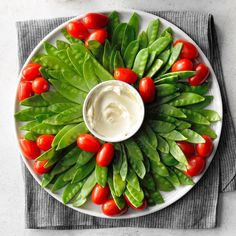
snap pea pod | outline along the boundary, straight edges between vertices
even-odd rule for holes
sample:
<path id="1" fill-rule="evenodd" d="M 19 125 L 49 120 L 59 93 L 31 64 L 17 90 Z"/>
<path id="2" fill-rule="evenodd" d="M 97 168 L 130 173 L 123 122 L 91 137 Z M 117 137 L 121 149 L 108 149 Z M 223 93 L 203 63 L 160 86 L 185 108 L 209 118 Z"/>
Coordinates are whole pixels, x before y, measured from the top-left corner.
<path id="1" fill-rule="evenodd" d="M 82 151 L 77 161 L 77 166 L 82 166 L 89 162 L 94 156 L 94 153 L 90 153 L 88 152 Z"/>
<path id="2" fill-rule="evenodd" d="M 146 170 L 146 174 L 150 172 L 150 167 L 151 169 L 150 164 L 150 162 L 148 158 L 145 156 L 144 155 L 144 159 L 143 162 L 144 160 L 144 165 Z"/>
<path id="3" fill-rule="evenodd" d="M 181 163 L 185 164 L 186 165 L 188 164 L 187 160 L 183 152 L 178 145 L 177 145 L 175 141 L 169 140 L 167 138 L 168 145 L 169 143 L 170 151 L 171 155 L 178 161 Z"/>
<path id="4" fill-rule="evenodd" d="M 98 165 L 96 165 L 95 170 L 96 181 L 100 186 L 105 187 L 107 183 L 108 172 L 108 168 L 106 167 L 102 167 Z"/>
<path id="5" fill-rule="evenodd" d="M 124 53 L 123 60 L 124 58 L 124 62 L 127 68 L 132 68 L 134 61 L 139 49 L 139 40 L 133 40 L 135 41 L 131 41 L 128 45 Z"/>
<path id="6" fill-rule="evenodd" d="M 35 120 L 39 122 L 40 123 L 41 123 L 46 119 L 52 116 L 51 114 L 40 114 L 35 116 Z"/>
<path id="7" fill-rule="evenodd" d="M 216 122 L 220 120 L 221 120 L 221 118 L 217 112 L 213 110 L 206 109 L 204 110 L 198 110 L 198 112 L 204 116 L 205 117 L 206 117 L 209 122 Z"/>
<path id="8" fill-rule="evenodd" d="M 113 68 L 115 69 L 120 68 L 124 68 L 124 63 L 121 55 L 119 51 L 117 50 L 114 57 Z"/>
<path id="9" fill-rule="evenodd" d="M 154 63 L 153 63 L 151 67 L 148 71 L 146 75 L 148 77 L 152 77 L 159 71 L 163 64 L 163 61 L 159 59 L 156 59 Z"/>
<path id="10" fill-rule="evenodd" d="M 125 202 L 123 197 L 121 196 L 122 197 L 118 197 L 116 196 L 113 184 L 113 181 L 111 177 L 108 177 L 108 183 L 112 197 L 114 200 L 116 204 L 119 209 L 123 209 L 125 205 Z"/>
<path id="11" fill-rule="evenodd" d="M 160 192 L 156 190 L 154 191 L 156 192 L 149 192 L 148 190 L 144 190 L 145 196 L 148 202 L 148 205 L 151 206 L 158 204 L 164 203 L 164 200 Z"/>
<path id="12" fill-rule="evenodd" d="M 172 84 L 159 84 L 161 85 L 156 85 L 156 95 L 159 97 L 167 96 L 177 92 L 179 90 L 177 86 L 176 88 L 176 85 Z"/>
<path id="13" fill-rule="evenodd" d="M 186 137 L 188 142 L 193 143 L 205 143 L 205 141 L 202 137 L 201 135 L 200 135 L 196 132 L 190 129 L 185 129 L 180 132 Z"/>
<path id="14" fill-rule="evenodd" d="M 177 80 L 178 82 L 179 77 L 177 75 L 173 76 L 175 75 L 167 77 L 156 79 L 155 78 L 155 83 L 156 85 L 163 84 L 176 84 Z"/>
<path id="15" fill-rule="evenodd" d="M 134 27 L 133 27 L 128 24 L 126 27 L 123 37 L 122 41 L 121 50 L 121 54 L 124 55 L 126 49 L 130 42 L 133 42 L 131 41 L 135 40 L 136 36 L 134 35 L 136 34 L 135 31 Z"/>
<path id="16" fill-rule="evenodd" d="M 62 72 L 60 70 L 56 70 L 48 69 L 47 68 L 48 80 L 50 79 L 63 80 L 64 79 L 63 76 Z"/>
<path id="17" fill-rule="evenodd" d="M 182 107 L 181 111 L 186 115 L 186 120 L 191 122 L 193 123 L 206 125 L 210 125 L 210 123 L 205 116 L 204 116 L 198 112 L 187 109 L 183 109 Z"/>
<path id="18" fill-rule="evenodd" d="M 80 182 L 74 183 L 69 183 L 64 190 L 62 196 L 62 200 L 64 204 L 66 204 L 70 202 L 76 195 L 81 189 L 84 184 L 86 180 L 87 179 L 85 179 Z"/>
<path id="19" fill-rule="evenodd" d="M 156 149 L 158 144 L 156 135 L 155 134 L 151 127 L 147 124 L 145 124 L 144 129 L 144 131 L 148 139 L 148 141 L 154 149 Z"/>
<path id="20" fill-rule="evenodd" d="M 133 26 L 135 33 L 135 37 L 137 37 L 139 32 L 140 16 L 136 13 L 134 12 L 131 16 L 128 23 L 132 28 Z"/>
<path id="21" fill-rule="evenodd" d="M 183 109 L 179 109 L 168 104 L 163 104 L 159 106 L 159 111 L 162 115 L 163 114 L 171 116 L 178 118 L 187 118 L 187 114 L 186 116 L 185 112 L 183 112 Z"/>
<path id="22" fill-rule="evenodd" d="M 32 132 L 39 134 L 56 134 L 65 126 L 61 125 L 63 126 L 59 125 L 52 125 L 44 124 L 40 124 L 36 126 L 31 129 Z"/>
<path id="23" fill-rule="evenodd" d="M 113 47 L 115 45 L 117 45 L 118 49 L 120 49 L 122 44 L 122 40 L 123 40 L 126 29 L 128 24 L 126 23 L 120 23 L 115 29 L 113 34 L 112 37 L 112 43 Z"/>
<path id="24" fill-rule="evenodd" d="M 101 63 L 102 63 L 102 58 L 104 50 L 104 46 L 96 40 L 90 40 L 89 42 L 88 40 L 88 45 L 90 50 L 96 59 Z"/>
<path id="25" fill-rule="evenodd" d="M 142 202 L 144 198 L 144 193 L 142 189 L 141 190 L 141 187 L 139 191 L 132 187 L 131 185 L 127 184 L 127 189 L 134 199 L 139 202 Z"/>
<path id="26" fill-rule="evenodd" d="M 157 148 L 160 152 L 167 153 L 168 155 L 169 151 L 169 145 L 166 140 L 161 137 L 160 135 L 156 134 L 157 140 L 158 140 L 158 144 Z"/>
<path id="27" fill-rule="evenodd" d="M 157 58 L 163 61 L 163 65 L 165 65 L 167 62 L 170 56 L 171 52 L 171 50 L 169 49 L 165 49 L 162 53 L 161 52 Z"/>
<path id="28" fill-rule="evenodd" d="M 42 66 L 42 68 L 41 66 L 39 70 L 42 77 L 48 80 L 49 79 L 50 79 L 51 74 L 50 76 L 49 72 L 50 71 L 46 68 Z"/>
<path id="29" fill-rule="evenodd" d="M 72 86 L 69 83 L 55 80 L 54 79 L 50 79 L 49 81 L 60 94 L 66 98 L 71 101 L 79 104 L 83 104 L 83 102 L 87 94 L 87 93 Z"/>
<path id="30" fill-rule="evenodd" d="M 74 165 L 70 167 L 65 173 L 64 177 L 64 181 L 71 181 L 74 177 L 76 173 L 76 171 L 78 167 L 77 165 Z"/>
<path id="31" fill-rule="evenodd" d="M 113 168 L 113 172 L 118 173 L 119 173 L 121 168 L 122 162 L 122 157 L 123 153 L 122 152 L 122 148 L 120 143 L 116 143 L 114 144 L 115 148 L 115 156 L 114 156 L 112 164 Z"/>
<path id="32" fill-rule="evenodd" d="M 171 36 L 173 33 L 173 31 L 171 27 L 166 27 L 168 28 L 165 28 L 159 36 L 159 37 L 163 37 L 167 34 L 165 33 L 169 33 Z"/>
<path id="33" fill-rule="evenodd" d="M 36 63 L 40 63 L 41 65 L 41 58 L 46 55 L 42 53 L 37 53 L 36 55 L 32 57 L 32 62 Z"/>
<path id="34" fill-rule="evenodd" d="M 161 155 L 161 161 L 167 166 L 176 166 L 179 162 L 169 153 L 165 153 L 161 152 L 160 155 L 161 153 L 160 157 Z"/>
<path id="35" fill-rule="evenodd" d="M 43 99 L 41 95 L 36 95 L 32 96 L 23 100 L 23 101 L 19 103 L 24 106 L 39 107 L 43 107 L 48 106 L 48 102 Z"/>
<path id="36" fill-rule="evenodd" d="M 56 45 L 59 50 L 68 49 L 66 48 L 70 47 L 70 44 L 62 40 L 56 40 Z"/>
<path id="37" fill-rule="evenodd" d="M 148 45 L 148 37 L 146 33 L 146 31 L 145 33 L 144 31 L 140 33 L 138 37 L 139 45 L 140 50 L 147 47 Z"/>
<path id="38" fill-rule="evenodd" d="M 25 140 L 26 139 L 32 141 L 36 141 L 38 136 L 38 135 L 30 131 L 28 132 L 24 135 Z"/>
<path id="39" fill-rule="evenodd" d="M 74 142 L 76 141 L 77 137 L 81 134 L 87 133 L 88 131 L 86 126 L 83 121 L 81 123 L 75 126 L 71 129 L 66 132 L 61 139 L 58 144 L 57 149 L 58 150 L 62 149 L 68 146 Z"/>
<path id="40" fill-rule="evenodd" d="M 120 23 L 119 13 L 117 11 L 113 11 L 109 16 L 108 29 L 109 34 L 107 35 L 112 36 L 114 31 L 116 28 Z"/>
<path id="41" fill-rule="evenodd" d="M 191 92 L 197 94 L 202 95 L 206 94 L 209 90 L 209 83 L 205 83 L 201 85 L 195 86 L 191 86 L 186 83 L 179 83 L 178 85 L 181 90 L 187 92 Z"/>
<path id="42" fill-rule="evenodd" d="M 94 170 L 91 175 L 88 177 L 83 186 L 79 194 L 76 198 L 74 202 L 73 201 L 73 206 L 75 207 L 79 207 L 85 203 L 87 199 L 86 199 L 94 187 L 96 183 L 95 172 Z"/>
<path id="43" fill-rule="evenodd" d="M 123 181 L 119 173 L 113 171 L 113 183 L 115 194 L 118 197 L 120 197 L 123 193 L 126 187 L 126 181 Z M 113 169 L 114 171 L 114 166 Z"/>
<path id="44" fill-rule="evenodd" d="M 120 175 L 123 181 L 125 181 L 128 173 L 128 167 L 127 156 L 125 148 L 123 144 L 121 143 L 122 159 L 122 163 L 120 169 Z"/>
<path id="45" fill-rule="evenodd" d="M 63 176 L 64 178 L 64 173 L 61 174 L 57 177 L 56 178 L 55 182 L 51 188 L 52 193 L 54 193 L 58 190 L 62 188 L 67 185 L 68 182 L 66 181 L 64 181 Z"/>
<path id="46" fill-rule="evenodd" d="M 175 168 L 172 168 L 172 169 L 176 174 L 178 177 L 179 181 L 181 185 L 194 185 L 194 183 L 192 179 L 186 175 L 181 171 Z"/>
<path id="47" fill-rule="evenodd" d="M 196 110 L 196 111 L 204 108 L 208 106 L 212 101 L 213 100 L 213 96 L 204 96 L 205 100 L 199 103 L 186 106 L 185 108 L 192 110 Z"/>
<path id="48" fill-rule="evenodd" d="M 61 31 L 64 36 L 70 43 L 83 44 L 83 43 L 80 39 L 72 37 L 67 31 L 65 27 L 64 29 L 61 30 L 63 31 Z"/>
<path id="49" fill-rule="evenodd" d="M 181 95 L 176 98 L 169 103 L 169 105 L 175 106 L 179 107 L 184 106 L 195 104 L 201 102 L 205 100 L 205 98 L 197 94 L 189 92 L 182 92 Z"/>
<path id="50" fill-rule="evenodd" d="M 161 53 L 169 46 L 173 39 L 169 37 L 162 37 L 158 39 L 157 39 L 150 45 L 149 45 L 148 49 L 149 47 L 149 52 L 155 53 L 156 57 L 157 56 Z M 169 62 L 171 57 L 171 55 L 168 61 Z"/>
<path id="51" fill-rule="evenodd" d="M 145 49 L 141 49 L 136 56 L 135 59 L 133 67 L 133 71 L 140 77 L 138 78 L 142 78 L 143 74 L 144 74 L 146 65 L 148 58 L 149 55 L 148 48 L 143 48 Z"/>
<path id="52" fill-rule="evenodd" d="M 55 56 L 57 54 L 58 50 L 56 47 L 49 43 L 50 42 L 45 41 L 43 44 L 44 49 L 46 52 L 46 53 L 50 55 L 54 55 Z"/>
<path id="53" fill-rule="evenodd" d="M 157 99 L 156 105 L 161 105 L 167 103 L 171 101 L 175 98 L 181 94 L 178 92 L 176 93 L 174 93 L 170 95 L 163 97 L 158 97 L 158 101 Z"/>
<path id="54" fill-rule="evenodd" d="M 80 182 L 82 180 L 86 177 L 94 170 L 95 164 L 96 163 L 94 158 L 93 158 L 85 165 L 77 168 L 74 176 L 73 177 L 72 181 L 70 182 L 73 183 Z"/>
<path id="55" fill-rule="evenodd" d="M 107 39 L 105 43 L 103 55 L 102 62 L 103 65 L 106 70 L 109 70 L 110 61 L 111 53 L 112 49 L 109 41 Z"/>
<path id="56" fill-rule="evenodd" d="M 186 172 L 187 170 L 187 166 L 184 164 L 179 162 L 176 166 L 175 164 L 175 168 L 176 168 L 182 171 Z"/>
<path id="57" fill-rule="evenodd" d="M 171 72 L 163 74 L 162 73 L 159 77 L 158 75 L 158 79 L 161 78 L 172 76 L 177 76 L 182 80 L 193 76 L 197 73 L 194 71 L 181 71 L 177 72 Z"/>
<path id="58" fill-rule="evenodd" d="M 137 208 L 141 206 L 143 203 L 141 200 L 140 202 L 136 200 L 133 196 L 128 190 L 129 189 L 126 189 L 124 195 L 125 193 L 125 195 L 131 203 L 131 204 Z"/>
<path id="59" fill-rule="evenodd" d="M 50 91 L 46 92 L 41 94 L 41 95 L 45 101 L 46 100 L 49 104 L 62 103 L 71 103 L 71 101 L 67 99 L 57 92 L 53 91 Z"/>
<path id="60" fill-rule="evenodd" d="M 202 135 L 204 135 L 204 134 L 209 136 L 213 139 L 217 138 L 217 135 L 213 129 L 206 125 L 202 125 L 194 124 L 192 127 L 193 130 Z"/>
<path id="61" fill-rule="evenodd" d="M 188 139 L 183 135 L 183 134 L 176 130 L 173 130 L 167 133 L 160 133 L 158 134 L 166 139 L 176 141 L 183 141 Z"/>
<path id="62" fill-rule="evenodd" d="M 117 48 L 118 47 L 114 46 L 111 51 L 111 53 L 109 63 L 109 69 L 110 73 L 113 73 L 114 71 L 114 60 L 117 49 Z"/>
<path id="63" fill-rule="evenodd" d="M 29 131 L 35 126 L 41 123 L 37 121 L 30 121 L 32 122 L 28 122 L 28 123 L 24 125 L 19 127 L 20 130 L 24 130 Z"/>
<path id="64" fill-rule="evenodd" d="M 149 124 L 154 131 L 154 132 L 158 133 L 162 133 L 166 132 L 167 133 L 175 129 L 176 126 L 173 124 L 168 122 L 156 120 L 151 120 L 150 119 Z"/>
<path id="65" fill-rule="evenodd" d="M 165 74 L 171 67 L 176 61 L 178 58 L 182 49 L 183 43 L 177 43 L 172 49 L 172 51 L 168 61 L 164 68 L 161 70 L 160 74 Z"/>
<path id="66" fill-rule="evenodd" d="M 67 65 L 68 65 L 68 69 L 70 66 L 71 70 L 74 70 L 73 64 L 71 62 L 67 53 L 67 49 L 63 49 L 63 50 L 58 51 L 56 54 L 57 57 Z"/>
<path id="67" fill-rule="evenodd" d="M 51 167 L 61 159 L 63 157 L 59 154 L 61 154 L 61 152 L 56 152 L 56 154 L 49 160 L 45 163 L 44 168 L 48 168 Z"/>
<path id="68" fill-rule="evenodd" d="M 180 182 L 178 177 L 174 171 L 170 168 L 168 168 L 169 174 L 169 176 L 165 178 L 167 178 L 167 180 L 168 180 L 175 186 L 177 187 L 180 186 Z"/>
<path id="69" fill-rule="evenodd" d="M 49 110 L 55 113 L 60 113 L 64 111 L 73 107 L 77 107 L 78 108 L 82 106 L 75 103 L 71 103 L 67 102 L 69 103 L 56 103 L 49 106 L 48 105 Z"/>
<path id="70" fill-rule="evenodd" d="M 156 56 L 155 52 L 150 52 L 149 50 L 149 55 L 145 70 L 146 71 L 148 71 L 150 69 L 154 62 L 156 58 Z"/>
<path id="71" fill-rule="evenodd" d="M 156 173 L 154 173 L 153 176 L 158 190 L 162 191 L 167 192 L 173 191 L 175 188 L 173 184 L 165 177 L 161 176 Z"/>
<path id="72" fill-rule="evenodd" d="M 134 188 L 139 191 L 140 189 L 139 179 L 138 178 L 135 172 L 132 168 L 129 168 L 128 173 L 126 179 L 127 183 L 129 183 L 129 185 L 130 185 Z"/>
<path id="73" fill-rule="evenodd" d="M 48 151 L 44 152 L 38 157 L 37 158 L 36 160 L 39 161 L 49 160 L 53 158 L 53 157 L 59 153 L 59 152 L 56 151 L 55 148 L 50 148 Z"/>
<path id="74" fill-rule="evenodd" d="M 146 32 L 148 37 L 148 42 L 150 46 L 157 38 L 157 37 L 159 30 L 160 24 L 160 20 L 158 19 L 154 19 L 156 20 L 152 20 L 149 24 Z"/>
<path id="75" fill-rule="evenodd" d="M 148 190 L 151 191 L 155 191 L 156 189 L 155 183 L 153 177 L 151 173 L 149 173 L 145 175 L 144 179 L 141 180 L 141 184 Z"/>

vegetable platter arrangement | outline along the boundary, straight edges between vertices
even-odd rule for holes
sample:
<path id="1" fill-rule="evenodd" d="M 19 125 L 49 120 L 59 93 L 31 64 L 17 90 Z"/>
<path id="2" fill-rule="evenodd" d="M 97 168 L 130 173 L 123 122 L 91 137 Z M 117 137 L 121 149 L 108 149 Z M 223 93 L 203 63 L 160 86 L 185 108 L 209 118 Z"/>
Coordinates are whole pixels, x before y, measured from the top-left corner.
<path id="1" fill-rule="evenodd" d="M 103 217 L 128 218 L 148 214 L 166 207 L 184 195 L 198 181 L 209 164 L 217 146 L 221 127 L 222 104 L 217 101 L 219 109 L 214 110 L 209 108 L 215 99 L 221 101 L 218 85 L 210 65 L 202 52 L 190 38 L 175 26 L 162 19 L 146 13 L 138 12 L 120 12 L 114 11 L 107 13 L 90 13 L 67 22 L 56 30 L 57 35 L 54 40 L 44 40 L 38 48 L 30 57 L 21 72 L 18 88 L 15 118 L 20 147 L 24 160 L 31 172 L 45 190 L 65 204 L 84 213 Z M 213 84 L 218 92 L 216 98 L 210 92 Z"/>

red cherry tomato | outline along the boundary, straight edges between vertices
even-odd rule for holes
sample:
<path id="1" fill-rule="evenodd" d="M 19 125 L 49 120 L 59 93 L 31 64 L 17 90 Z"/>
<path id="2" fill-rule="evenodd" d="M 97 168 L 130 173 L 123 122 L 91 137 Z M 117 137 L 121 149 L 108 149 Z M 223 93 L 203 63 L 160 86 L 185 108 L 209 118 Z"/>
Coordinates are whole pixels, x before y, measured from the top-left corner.
<path id="1" fill-rule="evenodd" d="M 188 59 L 179 59 L 181 60 L 177 60 L 174 64 L 171 69 L 172 72 L 176 72 L 183 71 L 193 70 L 193 65 L 192 61 L 191 61 Z"/>
<path id="2" fill-rule="evenodd" d="M 188 158 L 188 163 L 187 170 L 186 174 L 192 177 L 195 176 L 199 175 L 204 169 L 206 164 L 206 160 L 200 156 L 195 156 Z"/>
<path id="3" fill-rule="evenodd" d="M 95 153 L 99 151 L 101 145 L 97 138 L 96 138 L 93 136 L 89 134 L 81 134 L 77 139 L 77 146 L 82 150 L 87 151 L 85 152 L 90 152 Z"/>
<path id="4" fill-rule="evenodd" d="M 47 160 L 43 161 L 35 161 L 34 164 L 33 168 L 36 173 L 40 175 L 45 174 L 43 173 L 47 173 L 49 172 L 51 168 L 49 167 L 50 168 L 45 168 L 44 165 L 49 161 Z"/>
<path id="5" fill-rule="evenodd" d="M 110 191 L 108 185 L 107 185 L 104 187 L 103 187 L 98 184 L 97 183 L 93 190 L 91 196 L 92 202 L 95 204 L 101 204 L 105 203 L 108 199 Z"/>
<path id="6" fill-rule="evenodd" d="M 85 42 L 85 45 L 88 49 L 89 47 L 88 41 L 93 40 L 95 40 L 102 44 L 104 44 L 106 40 L 108 35 L 106 30 L 104 29 L 100 29 L 96 30 L 90 34 L 87 38 Z"/>
<path id="7" fill-rule="evenodd" d="M 37 77 L 41 76 L 41 74 L 39 70 L 41 66 L 40 64 L 35 63 L 31 63 L 29 64 L 25 67 L 24 68 L 22 71 L 22 80 L 30 81 L 36 78 Z"/>
<path id="8" fill-rule="evenodd" d="M 83 23 L 87 29 L 96 29 L 105 28 L 103 27 L 107 26 L 108 22 L 108 17 L 106 15 L 97 13 L 88 13 L 85 17 L 84 16 L 82 20 L 83 22 Z"/>
<path id="9" fill-rule="evenodd" d="M 199 63 L 201 64 L 197 64 L 195 67 L 196 74 L 188 79 L 189 84 L 193 86 L 200 85 L 204 82 L 205 82 L 209 75 L 209 69 L 205 64 Z"/>
<path id="10" fill-rule="evenodd" d="M 156 92 L 156 88 L 153 79 L 149 77 L 144 77 L 146 78 L 142 78 L 139 82 L 139 91 L 140 95 L 145 103 L 149 103 L 153 101 L 155 97 Z"/>
<path id="11" fill-rule="evenodd" d="M 119 80 L 125 82 L 129 84 L 133 84 L 137 81 L 138 77 L 136 73 L 130 69 L 128 68 L 117 68 L 114 73 L 114 76 L 116 80 Z"/>
<path id="12" fill-rule="evenodd" d="M 33 95 L 34 94 L 32 88 L 32 83 L 29 81 L 21 81 L 18 86 L 17 96 L 19 101 L 22 101 L 27 98 Z"/>
<path id="13" fill-rule="evenodd" d="M 213 147 L 213 143 L 212 139 L 208 136 L 207 135 L 203 135 L 201 136 L 205 139 L 205 143 L 196 144 L 196 151 L 199 156 L 206 157 L 210 156 L 211 152 L 212 154 Z"/>
<path id="14" fill-rule="evenodd" d="M 114 156 L 115 150 L 113 145 L 109 143 L 104 143 L 106 144 L 103 144 L 101 148 L 97 154 L 96 159 L 96 163 L 100 166 L 104 167 L 109 165 L 111 162 Z"/>
<path id="15" fill-rule="evenodd" d="M 67 26 L 66 27 L 67 31 L 72 37 L 77 38 L 83 40 L 84 40 L 88 37 L 89 33 L 87 29 L 82 22 L 78 21 L 79 20 L 75 20 L 70 22 L 69 22 Z"/>
<path id="16" fill-rule="evenodd" d="M 21 149 L 23 154 L 27 159 L 32 160 L 36 159 L 40 154 L 40 150 L 37 145 L 36 142 L 28 140 L 24 138 L 20 138 L 19 142 L 20 144 Z"/>
<path id="17" fill-rule="evenodd" d="M 32 89 L 35 93 L 40 94 L 45 92 L 48 91 L 49 87 L 49 82 L 48 84 L 47 80 L 42 77 L 39 77 L 35 79 L 34 80 L 32 83 Z"/>
<path id="18" fill-rule="evenodd" d="M 110 216 L 116 216 L 121 215 L 127 212 L 128 209 L 126 205 L 123 209 L 119 209 L 116 204 L 114 200 L 112 199 L 110 199 L 106 201 L 102 206 L 102 211 L 105 215 Z"/>
<path id="19" fill-rule="evenodd" d="M 195 152 L 194 145 L 188 142 L 184 141 L 178 141 L 176 142 L 181 149 L 187 158 L 188 157 L 194 156 Z"/>
<path id="20" fill-rule="evenodd" d="M 175 41 L 174 45 L 176 45 L 178 43 L 183 43 L 183 46 L 180 54 L 180 58 L 184 58 L 192 60 L 193 59 L 197 58 L 198 56 L 198 52 L 196 47 L 191 43 L 182 39 L 179 39 Z"/>
<path id="21" fill-rule="evenodd" d="M 138 208 L 132 205 L 132 204 L 129 200 L 125 194 L 124 196 L 125 200 L 128 206 L 129 206 L 133 209 L 139 211 L 141 211 L 147 208 L 147 200 L 145 199 L 143 200 L 143 204 L 139 207 Z"/>
<path id="22" fill-rule="evenodd" d="M 45 151 L 49 150 L 51 147 L 51 145 L 54 139 L 54 135 L 46 134 L 45 135 L 41 135 L 37 138 L 36 142 L 38 147 L 42 150 Z"/>

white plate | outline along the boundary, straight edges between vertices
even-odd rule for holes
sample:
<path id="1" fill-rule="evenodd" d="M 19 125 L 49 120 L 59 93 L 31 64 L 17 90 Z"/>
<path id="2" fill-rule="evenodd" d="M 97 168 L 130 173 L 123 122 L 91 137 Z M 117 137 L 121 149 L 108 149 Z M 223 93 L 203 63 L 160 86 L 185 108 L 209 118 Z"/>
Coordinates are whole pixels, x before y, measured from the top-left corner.
<path id="1" fill-rule="evenodd" d="M 209 94 L 213 95 L 214 99 L 209 108 L 214 110 L 218 112 L 222 118 L 222 104 L 221 95 L 218 83 L 214 72 L 208 60 L 202 51 L 194 41 L 185 33 L 180 29 L 171 23 L 161 18 L 151 14 L 135 10 L 140 15 L 141 19 L 141 26 L 140 31 L 146 29 L 149 22 L 154 19 L 159 18 L 164 28 L 165 27 L 172 27 L 174 34 L 175 38 L 182 38 L 187 40 L 193 43 L 197 48 L 200 55 L 200 61 L 203 61 L 210 69 L 210 80 L 212 81 L 212 85 Z M 138 212 L 131 209 L 125 214 L 114 218 L 131 218 L 146 215 L 160 210 L 168 206 L 178 200 L 188 192 L 194 186 L 182 186 L 171 192 L 167 193 L 162 192 L 163 198 L 164 196 L 165 203 L 151 207 L 148 207 L 146 210 Z M 60 32 L 66 25 L 69 22 L 65 22 L 50 33 L 42 40 L 32 52 L 25 63 L 23 67 L 28 64 L 33 56 L 42 50 L 43 46 L 43 42 L 48 41 L 54 43 L 57 39 L 61 39 L 63 38 Z M 101 211 L 100 206 L 96 206 L 89 201 L 83 207 L 79 208 L 75 208 L 70 204 L 66 205 L 71 208 L 77 211 L 94 216 L 100 217 L 107 218 Z M 193 178 L 194 182 L 197 183 L 201 178 L 209 166 L 213 158 L 216 151 L 218 145 L 221 132 L 222 124 L 222 120 L 213 125 L 213 129 L 214 129 L 218 137 L 214 141 L 214 149 L 210 157 L 208 158 L 206 167 L 205 171 L 199 176 Z M 33 176 L 40 185 L 41 183 L 41 177 L 35 174 L 32 167 L 32 162 L 27 160 L 21 152 L 22 159 Z M 121 21 L 125 21 L 127 22 L 134 10 L 123 10 L 123 9 L 119 11 L 121 17 Z M 45 189 L 50 195 L 59 201 L 62 202 L 60 194 L 62 192 L 56 193 L 51 193 L 49 189 Z M 16 127 L 17 141 L 22 133 L 19 129 L 20 123 L 16 122 Z M 20 106 L 16 98 L 15 105 L 15 112 L 19 111 Z M 80 15 L 74 19 L 78 19 L 85 15 Z M 106 11 L 102 13 L 108 14 L 111 11 Z M 18 81 L 20 81 L 20 77 L 19 75 Z"/>

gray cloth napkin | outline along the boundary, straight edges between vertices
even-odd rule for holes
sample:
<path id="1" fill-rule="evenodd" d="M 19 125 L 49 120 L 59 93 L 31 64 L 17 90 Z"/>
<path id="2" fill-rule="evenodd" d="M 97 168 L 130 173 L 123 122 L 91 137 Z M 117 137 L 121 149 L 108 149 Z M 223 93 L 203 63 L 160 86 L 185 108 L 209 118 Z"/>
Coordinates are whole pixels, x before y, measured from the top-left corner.
<path id="1" fill-rule="evenodd" d="M 187 194 L 177 202 L 158 212 L 142 217 L 131 219 L 120 220 L 112 219 L 105 219 L 89 216 L 70 209 L 51 197 L 48 193 L 41 188 L 28 171 L 24 165 L 23 168 L 25 183 L 25 214 L 26 228 L 55 229 L 88 229 L 112 227 L 136 227 L 159 228 L 211 228 L 216 226 L 217 207 L 219 192 L 223 192 L 235 190 L 236 186 L 235 176 L 236 172 L 236 168 L 235 131 L 227 100 L 221 64 L 216 32 L 212 15 L 193 12 L 175 12 L 167 11 L 163 12 L 151 12 L 168 20 L 176 25 L 186 32 L 201 48 L 209 59 L 213 67 L 220 85 L 222 95 L 224 110 L 223 126 L 221 138 L 217 153 L 209 168 L 206 173 L 196 186 Z M 70 18 L 57 18 L 46 20 L 33 20 L 21 22 L 17 22 L 18 41 L 19 63 L 21 67 L 32 50 L 46 34 L 62 23 Z"/>

